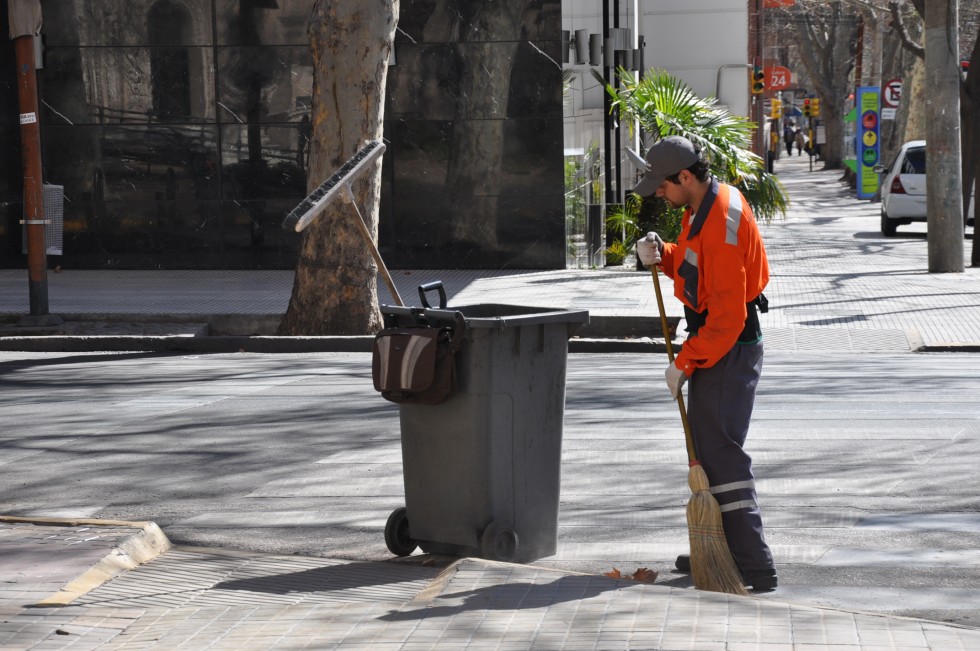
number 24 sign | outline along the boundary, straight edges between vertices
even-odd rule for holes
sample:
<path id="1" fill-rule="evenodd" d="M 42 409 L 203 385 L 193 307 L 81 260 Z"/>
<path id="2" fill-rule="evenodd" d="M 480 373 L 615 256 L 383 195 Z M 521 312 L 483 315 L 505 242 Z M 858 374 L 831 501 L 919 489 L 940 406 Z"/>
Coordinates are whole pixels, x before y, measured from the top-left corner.
<path id="1" fill-rule="evenodd" d="M 790 87 L 792 80 L 792 73 L 788 68 L 781 66 L 764 67 L 765 85 L 767 90 L 784 90 Z"/>

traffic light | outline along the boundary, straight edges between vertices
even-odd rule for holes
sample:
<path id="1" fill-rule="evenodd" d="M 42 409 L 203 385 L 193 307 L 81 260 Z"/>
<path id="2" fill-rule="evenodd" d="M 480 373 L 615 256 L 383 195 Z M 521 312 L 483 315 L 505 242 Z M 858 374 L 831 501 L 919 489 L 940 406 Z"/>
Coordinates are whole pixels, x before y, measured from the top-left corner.
<path id="1" fill-rule="evenodd" d="M 771 117 L 774 119 L 779 119 L 782 115 L 781 100 L 773 98 L 771 104 Z"/>
<path id="2" fill-rule="evenodd" d="M 811 116 L 816 117 L 820 115 L 820 102 L 819 98 L 813 98 L 811 106 Z"/>
<path id="3" fill-rule="evenodd" d="M 803 116 L 807 118 L 811 117 L 812 113 L 811 112 L 811 99 L 806 97 L 803 101 Z"/>
<path id="4" fill-rule="evenodd" d="M 760 94 L 765 90 L 764 73 L 760 66 L 754 66 L 752 74 L 752 81 L 751 92 L 754 94 Z"/>

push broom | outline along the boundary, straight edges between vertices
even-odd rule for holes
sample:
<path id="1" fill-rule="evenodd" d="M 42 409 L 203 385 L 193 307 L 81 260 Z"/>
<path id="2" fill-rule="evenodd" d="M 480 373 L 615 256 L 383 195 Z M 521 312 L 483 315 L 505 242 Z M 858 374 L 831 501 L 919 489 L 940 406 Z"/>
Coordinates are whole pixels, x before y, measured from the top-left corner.
<path id="1" fill-rule="evenodd" d="M 373 257 L 395 303 L 400 306 L 405 306 L 401 298 L 360 211 L 355 200 L 352 185 L 359 175 L 372 167 L 375 162 L 384 152 L 386 147 L 382 141 L 374 140 L 367 142 L 339 169 L 312 192 L 283 219 L 283 228 L 291 224 L 296 232 L 301 232 L 321 213 L 334 198 L 340 196 L 345 203 L 352 205 L 359 218 L 354 220 L 358 230 Z"/>
<path id="2" fill-rule="evenodd" d="M 698 460 L 682 395 L 679 391 L 677 399 L 685 436 L 689 466 L 688 484 L 692 492 L 686 511 L 688 526 L 692 577 L 695 587 L 702 590 L 740 595 L 748 595 L 740 573 L 731 554 L 724 532 L 720 507 L 717 501 L 710 492 L 709 481 L 703 468 Z M 674 355 L 657 268 L 651 269 L 669 362 L 674 362 Z"/>

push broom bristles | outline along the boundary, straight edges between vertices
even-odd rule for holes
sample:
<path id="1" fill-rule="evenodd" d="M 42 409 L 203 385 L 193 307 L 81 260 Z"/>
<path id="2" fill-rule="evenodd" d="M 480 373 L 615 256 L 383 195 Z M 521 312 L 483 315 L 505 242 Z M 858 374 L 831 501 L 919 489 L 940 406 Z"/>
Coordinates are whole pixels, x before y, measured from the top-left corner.
<path id="1" fill-rule="evenodd" d="M 690 560 L 693 581 L 696 589 L 740 595 L 748 595 L 739 571 L 730 551 L 724 531 L 720 507 L 710 490 L 709 482 L 704 470 L 696 458 L 696 453 L 682 395 L 678 395 L 677 400 L 684 431 L 690 465 L 688 481 L 692 494 L 687 506 L 687 519 L 689 532 Z M 669 362 L 674 362 L 673 349 L 657 269 L 651 269 Z"/>
<path id="2" fill-rule="evenodd" d="M 748 595 L 740 573 L 731 554 L 723 528 L 720 506 L 709 490 L 709 482 L 702 466 L 698 463 L 693 463 L 690 468 L 688 480 L 692 495 L 687 505 L 687 520 L 688 524 L 692 577 L 695 587 L 702 590 L 741 595 Z"/>

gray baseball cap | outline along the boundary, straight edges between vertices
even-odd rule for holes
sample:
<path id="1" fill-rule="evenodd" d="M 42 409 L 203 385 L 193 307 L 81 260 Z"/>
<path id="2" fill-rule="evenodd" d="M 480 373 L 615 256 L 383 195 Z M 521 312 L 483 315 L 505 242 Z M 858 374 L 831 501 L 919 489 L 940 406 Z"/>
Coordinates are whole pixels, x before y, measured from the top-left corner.
<path id="1" fill-rule="evenodd" d="M 646 170 L 643 177 L 632 191 L 644 197 L 648 197 L 654 194 L 663 182 L 665 178 L 688 168 L 699 160 L 699 155 L 691 141 L 681 136 L 668 136 L 656 142 L 648 151 L 646 155 Z"/>

